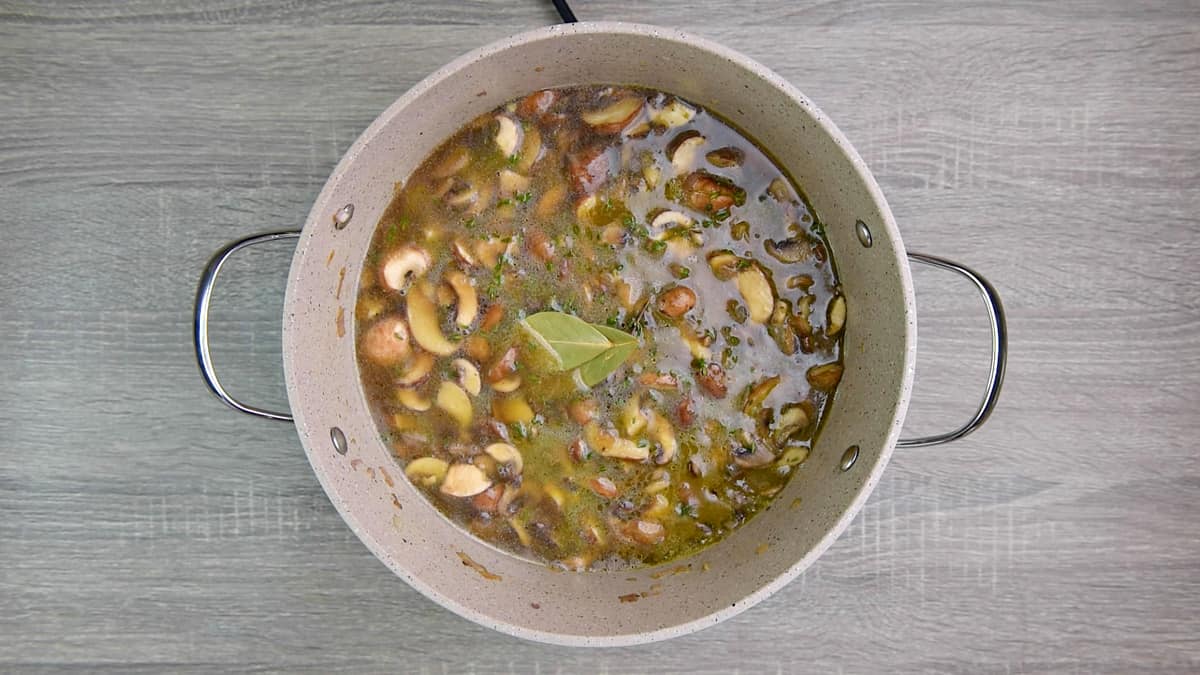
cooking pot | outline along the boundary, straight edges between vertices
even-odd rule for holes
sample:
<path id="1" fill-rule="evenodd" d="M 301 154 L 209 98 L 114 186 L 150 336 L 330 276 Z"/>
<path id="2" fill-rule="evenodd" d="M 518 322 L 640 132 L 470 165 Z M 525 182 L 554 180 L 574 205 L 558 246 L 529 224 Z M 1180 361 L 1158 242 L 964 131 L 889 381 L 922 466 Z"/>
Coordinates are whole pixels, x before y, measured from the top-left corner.
<path id="1" fill-rule="evenodd" d="M 340 515 L 374 554 L 405 581 L 436 602 L 477 623 L 524 638 L 568 645 L 621 645 L 661 640 L 707 627 L 753 606 L 805 570 L 841 533 L 866 501 L 895 447 L 938 444 L 964 436 L 983 423 L 995 405 L 1004 373 L 1006 336 L 1000 300 L 991 285 L 969 269 L 939 258 L 906 253 L 888 205 L 863 161 L 831 121 L 781 77 L 747 57 L 705 39 L 663 28 L 619 23 L 577 23 L 526 32 L 469 53 L 427 77 L 392 104 L 351 146 L 322 189 L 301 232 L 271 232 L 234 242 L 216 254 L 203 274 L 196 302 L 195 335 L 198 360 L 207 385 L 229 406 L 258 416 L 294 422 L 314 472 Z M 670 92 L 720 113 L 767 149 L 804 190 L 824 223 L 848 304 L 843 353 L 845 372 L 813 452 L 771 507 L 713 546 L 664 566 L 615 572 L 565 573 L 500 550 L 477 539 L 447 519 L 407 481 L 376 428 L 357 373 L 353 316 L 358 281 L 374 228 L 400 184 L 438 144 L 471 119 L 515 97 L 538 89 L 590 83 L 632 84 Z M 949 433 L 918 439 L 899 439 L 914 374 L 917 326 L 909 259 L 955 271 L 971 280 L 983 295 L 992 332 L 991 370 L 982 402 L 969 422 Z M 288 237 L 299 239 L 290 268 L 283 317 L 283 359 L 291 414 L 268 411 L 234 400 L 217 379 L 208 347 L 207 315 L 214 283 L 225 259 L 249 245 Z"/>

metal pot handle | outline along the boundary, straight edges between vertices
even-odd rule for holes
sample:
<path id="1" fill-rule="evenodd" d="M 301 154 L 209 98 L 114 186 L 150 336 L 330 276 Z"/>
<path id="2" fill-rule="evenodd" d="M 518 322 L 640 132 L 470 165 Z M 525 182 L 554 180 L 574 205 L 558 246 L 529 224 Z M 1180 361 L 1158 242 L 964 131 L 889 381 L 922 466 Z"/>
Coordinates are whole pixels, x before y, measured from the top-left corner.
<path id="1" fill-rule="evenodd" d="M 284 239 L 292 239 L 300 237 L 301 231 L 279 231 L 254 235 L 232 242 L 216 252 L 207 265 L 199 282 L 194 313 L 194 341 L 197 359 L 202 375 L 209 389 L 225 404 L 244 413 L 273 420 L 293 421 L 293 416 L 289 413 L 277 412 L 245 404 L 239 401 L 227 392 L 219 380 L 212 362 L 208 338 L 209 312 L 213 287 L 220 271 L 226 260 L 239 250 L 262 243 Z"/>
<path id="2" fill-rule="evenodd" d="M 963 438 L 984 424 L 995 408 L 1000 392 L 1006 368 L 1008 345 L 1006 320 L 1001 301 L 995 288 L 983 277 L 974 271 L 960 264 L 934 256 L 909 252 L 908 257 L 912 261 L 955 272 L 971 281 L 982 295 L 988 315 L 991 331 L 991 358 L 990 373 L 982 400 L 971 419 L 956 430 L 946 433 L 908 439 L 902 438 L 897 443 L 897 447 L 923 447 L 939 445 Z"/>

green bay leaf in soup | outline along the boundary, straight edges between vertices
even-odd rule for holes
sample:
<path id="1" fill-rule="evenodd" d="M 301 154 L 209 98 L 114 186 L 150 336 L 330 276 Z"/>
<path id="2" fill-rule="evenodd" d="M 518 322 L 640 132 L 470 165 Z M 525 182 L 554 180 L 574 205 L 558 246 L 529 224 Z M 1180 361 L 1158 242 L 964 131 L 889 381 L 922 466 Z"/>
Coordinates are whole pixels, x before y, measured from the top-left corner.
<path id="1" fill-rule="evenodd" d="M 564 370 L 574 369 L 590 361 L 608 350 L 613 344 L 597 328 L 574 316 L 557 312 L 540 312 L 526 318 L 524 322 L 527 329 L 541 344 L 555 354 Z"/>
<path id="2" fill-rule="evenodd" d="M 616 329 L 596 324 L 595 329 L 612 342 L 612 347 L 595 358 L 579 367 L 580 377 L 587 386 L 592 387 L 598 384 L 604 380 L 629 359 L 632 354 L 637 350 L 638 344 L 635 337 Z"/>

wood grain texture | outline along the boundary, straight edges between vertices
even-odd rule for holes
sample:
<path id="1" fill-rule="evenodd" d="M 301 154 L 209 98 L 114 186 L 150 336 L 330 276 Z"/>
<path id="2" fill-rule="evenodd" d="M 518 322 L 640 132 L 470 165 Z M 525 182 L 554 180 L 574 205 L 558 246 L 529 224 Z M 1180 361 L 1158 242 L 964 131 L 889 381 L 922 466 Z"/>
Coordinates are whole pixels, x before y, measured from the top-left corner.
<path id="1" fill-rule="evenodd" d="M 0 670 L 260 670 L 452 672 L 1193 672 L 1200 668 L 1200 338 L 1200 4 L 1183 2 L 757 2 L 730 16 L 728 2 L 574 2 L 580 16 L 678 25 L 736 47 L 777 70 L 822 106 L 856 144 L 887 194 L 911 248 L 959 259 L 991 277 L 1007 302 L 1012 338 L 1009 376 L 999 411 L 981 432 L 948 448 L 898 453 L 861 516 L 817 565 L 770 600 L 720 626 L 664 644 L 596 652 L 528 644 L 476 627 L 424 599 L 379 565 L 343 524 L 320 489 L 289 426 L 248 419 L 224 408 L 203 389 L 191 357 L 191 305 L 200 267 L 222 242 L 250 232 L 298 225 L 338 157 L 378 112 L 424 75 L 469 48 L 555 19 L 541 2 L 50 0 L 0 3 L 0 375 Z M 979 390 L 986 337 L 977 298 L 943 272 L 917 271 L 922 347 L 910 428 L 915 434 L 949 427 L 965 416 Z M 217 359 L 236 393 L 251 401 L 283 405 L 278 319 L 289 250 L 283 245 L 237 258 L 220 284 L 213 329 Z"/>

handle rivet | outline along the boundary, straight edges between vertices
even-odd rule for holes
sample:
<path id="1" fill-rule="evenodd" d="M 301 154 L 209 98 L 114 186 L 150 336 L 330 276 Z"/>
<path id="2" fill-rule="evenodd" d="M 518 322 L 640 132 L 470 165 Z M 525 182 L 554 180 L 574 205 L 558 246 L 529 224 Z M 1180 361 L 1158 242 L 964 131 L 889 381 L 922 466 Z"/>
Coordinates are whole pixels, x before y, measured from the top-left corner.
<path id="1" fill-rule="evenodd" d="M 354 208 L 353 204 L 346 204 L 334 214 L 333 219 L 334 225 L 337 230 L 343 229 L 348 225 L 354 214 Z"/>
<path id="2" fill-rule="evenodd" d="M 840 461 L 840 467 L 843 472 L 848 471 L 856 462 L 859 456 L 859 446 L 855 445 L 852 445 L 844 452 Z"/>
<path id="3" fill-rule="evenodd" d="M 860 242 L 864 247 L 869 248 L 873 246 L 873 236 L 868 226 L 861 220 L 856 220 L 856 233 Z"/>
<path id="4" fill-rule="evenodd" d="M 340 454 L 345 455 L 348 450 L 347 440 L 343 432 L 340 428 L 335 426 L 331 428 L 330 435 L 334 449 Z"/>

